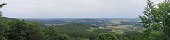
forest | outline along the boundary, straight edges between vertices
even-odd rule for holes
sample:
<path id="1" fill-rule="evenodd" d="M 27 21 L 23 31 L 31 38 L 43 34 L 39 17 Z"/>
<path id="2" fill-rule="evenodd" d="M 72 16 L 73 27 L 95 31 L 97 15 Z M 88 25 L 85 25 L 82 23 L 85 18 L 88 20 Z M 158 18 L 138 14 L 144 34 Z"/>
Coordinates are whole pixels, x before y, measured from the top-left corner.
<path id="1" fill-rule="evenodd" d="M 76 24 L 78 23 L 72 24 L 60 25 L 44 26 L 44 24 L 36 22 L 32 22 L 18 19 L 17 18 L 13 18 L 3 17 L 2 14 L 3 12 L 0 11 L 0 40 L 170 40 L 170 8 L 170 0 L 166 0 L 161 3 L 157 4 L 154 4 L 152 1 L 148 0 L 147 0 L 147 4 L 143 12 L 144 16 L 139 16 L 140 20 L 141 18 L 142 27 L 146 28 L 146 30 L 142 31 L 129 31 L 119 34 L 114 32 L 110 32 L 110 30 L 108 29 L 101 29 L 91 30 L 91 28 L 95 26 L 91 25 L 85 24 Z M 0 4 L 0 8 L 5 7 L 3 6 L 8 5 L 5 3 L 1 3 L 3 4 Z"/>

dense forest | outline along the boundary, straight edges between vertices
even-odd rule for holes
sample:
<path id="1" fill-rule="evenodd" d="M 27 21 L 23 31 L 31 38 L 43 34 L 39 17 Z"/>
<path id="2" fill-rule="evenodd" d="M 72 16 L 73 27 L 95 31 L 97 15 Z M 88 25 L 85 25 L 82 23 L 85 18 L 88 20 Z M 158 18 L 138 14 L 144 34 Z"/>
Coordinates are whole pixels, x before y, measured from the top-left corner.
<path id="1" fill-rule="evenodd" d="M 118 34 L 114 32 L 110 32 L 110 30 L 108 29 L 99 29 L 91 30 L 93 26 L 94 25 L 82 24 L 76 24 L 78 23 L 72 24 L 60 25 L 44 26 L 45 25 L 37 22 L 31 22 L 14 18 L 12 18 L 2 17 L 2 12 L 0 12 L 0 40 L 170 40 L 170 8 L 170 0 L 166 0 L 163 2 L 158 4 L 154 4 L 149 0 L 148 0 L 146 8 L 144 10 L 144 16 L 139 16 L 141 19 L 143 26 L 141 26 L 147 29 L 143 31 L 129 31 L 119 34 Z M 1 9 L 4 5 L 8 5 L 4 3 L 2 3 L 1 5 L 0 3 L 0 7 Z"/>

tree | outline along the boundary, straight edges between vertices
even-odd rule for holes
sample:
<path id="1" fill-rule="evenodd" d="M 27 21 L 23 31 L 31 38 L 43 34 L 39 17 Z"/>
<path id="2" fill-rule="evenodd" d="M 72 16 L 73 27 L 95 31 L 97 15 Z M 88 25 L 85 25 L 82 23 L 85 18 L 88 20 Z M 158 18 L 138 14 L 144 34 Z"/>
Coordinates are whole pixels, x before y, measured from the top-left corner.
<path id="1" fill-rule="evenodd" d="M 92 38 L 91 36 L 90 40 L 118 40 L 115 34 L 116 33 L 99 33 L 95 34 Z"/>
<path id="2" fill-rule="evenodd" d="M 7 32 L 9 29 L 8 21 L 0 18 L 0 40 L 4 40 L 8 38 L 7 37 L 6 34 L 7 36 Z"/>
<path id="3" fill-rule="evenodd" d="M 43 40 L 45 32 L 44 34 L 43 29 L 43 28 L 36 23 L 32 22 L 27 22 L 23 20 L 13 19 L 15 20 L 9 21 L 8 20 L 8 24 L 10 28 L 9 29 L 7 32 L 7 36 L 6 34 L 8 40 Z"/>
<path id="4" fill-rule="evenodd" d="M 61 33 L 58 32 L 55 26 L 51 26 L 47 28 L 46 27 L 45 34 L 45 39 L 43 40 L 70 40 L 68 36 L 68 35 Z"/>
<path id="5" fill-rule="evenodd" d="M 5 5 L 8 5 L 6 3 L 2 3 L 1 5 L 0 3 L 0 9 Z M 2 16 L 2 12 L 0 11 L 0 18 Z"/>
<path id="6" fill-rule="evenodd" d="M 2 13 L 0 10 L 0 40 L 6 40 L 6 36 L 4 36 L 8 33 L 5 32 L 7 31 L 9 27 L 8 27 L 7 22 L 8 21 L 1 19 Z M 5 5 L 7 4 L 4 3 L 2 4 L 0 4 L 0 9 Z"/>
<path id="7" fill-rule="evenodd" d="M 159 12 L 160 13 L 162 14 L 162 20 L 163 18 L 162 24 L 163 22 L 163 29 L 162 27 L 164 34 L 164 35 L 166 38 L 164 39 L 170 39 L 170 23 L 169 25 L 170 21 L 170 0 L 166 0 L 162 3 L 158 4 L 158 8 L 157 9 Z"/>
<path id="8" fill-rule="evenodd" d="M 169 33 L 170 29 L 170 23 L 169 25 L 170 21 L 170 15 L 168 15 L 170 12 L 170 1 L 168 0 L 163 1 L 165 2 L 159 3 L 159 4 L 155 6 L 154 4 L 153 6 L 153 2 L 152 2 L 149 0 L 148 0 L 147 5 L 148 3 L 147 8 L 146 6 L 144 13 L 143 11 L 144 15 L 145 16 L 140 16 L 141 19 L 143 24 L 143 27 L 147 28 L 146 32 L 145 30 L 144 32 L 148 34 L 149 38 L 148 36 L 149 39 L 153 38 L 154 35 L 153 34 L 159 35 L 154 39 L 157 39 L 168 40 L 170 36 L 169 37 L 170 31 Z"/>
<path id="9" fill-rule="evenodd" d="M 144 16 L 140 16 L 142 23 L 143 23 L 143 27 L 148 28 L 149 31 L 153 31 L 157 29 L 152 29 L 156 27 L 152 27 L 155 25 L 152 25 L 160 22 L 154 21 L 158 19 L 154 19 L 158 17 L 154 15 L 156 15 L 156 11 L 154 6 L 153 3 L 154 2 L 152 2 L 149 0 L 148 0 L 146 8 L 145 7 L 143 14 L 144 12 Z M 159 14 L 158 13 L 158 15 L 159 15 Z"/>

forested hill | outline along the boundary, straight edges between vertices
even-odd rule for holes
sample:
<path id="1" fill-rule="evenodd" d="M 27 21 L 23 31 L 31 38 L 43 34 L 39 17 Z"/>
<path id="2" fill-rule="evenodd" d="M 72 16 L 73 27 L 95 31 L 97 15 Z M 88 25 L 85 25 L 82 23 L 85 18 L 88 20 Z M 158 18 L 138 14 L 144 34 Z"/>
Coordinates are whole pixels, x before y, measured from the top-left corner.
<path id="1" fill-rule="evenodd" d="M 0 40 L 69 40 L 69 39 L 68 35 L 56 32 L 53 28 L 51 30 L 51 27 L 45 28 L 41 26 L 41 24 L 34 22 L 28 22 L 26 21 L 13 18 L 2 17 L 2 11 L 0 14 Z M 4 3 L 2 4 L 0 4 L 0 8 L 5 5 L 7 4 Z"/>
<path id="2" fill-rule="evenodd" d="M 54 28 L 48 27 L 49 28 L 43 27 L 38 23 L 34 22 L 27 22 L 23 20 L 16 19 L 12 18 L 13 19 L 9 18 L 3 18 L 5 17 L 2 18 L 1 16 L 0 21 L 0 39 L 3 40 L 69 40 L 68 37 L 69 39 L 68 35 L 61 33 L 57 32 Z"/>
<path id="3" fill-rule="evenodd" d="M 10 20 L 18 20 L 15 18 L 11 18 L 5 17 L 1 17 L 1 19 Z"/>

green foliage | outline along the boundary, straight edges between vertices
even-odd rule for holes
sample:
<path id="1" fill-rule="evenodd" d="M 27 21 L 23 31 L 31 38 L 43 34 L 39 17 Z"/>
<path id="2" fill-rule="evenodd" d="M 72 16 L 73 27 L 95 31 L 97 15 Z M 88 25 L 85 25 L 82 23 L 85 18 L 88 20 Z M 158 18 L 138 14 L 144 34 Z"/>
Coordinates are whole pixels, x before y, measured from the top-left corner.
<path id="1" fill-rule="evenodd" d="M 165 35 L 166 36 L 168 37 L 165 39 L 170 39 L 170 23 L 169 25 L 170 21 L 170 0 L 167 0 L 162 3 L 158 4 L 158 7 L 160 7 L 156 9 L 160 12 L 158 13 L 162 13 L 163 17 L 163 22 L 162 20 L 163 24 L 163 28 L 162 28 Z"/>
<path id="2" fill-rule="evenodd" d="M 5 34 L 6 39 L 11 40 L 11 39 L 16 40 L 20 40 L 20 39 L 24 40 L 28 39 L 26 40 L 35 40 L 43 38 L 43 32 L 40 30 L 42 30 L 40 26 L 36 25 L 34 24 L 36 23 L 27 22 L 19 20 L 14 20 L 16 19 L 12 20 L 9 20 L 5 22 L 4 22 L 1 24 L 7 23 L 7 26 L 2 26 L 4 27 L 8 27 L 4 29 L 6 29 L 6 31 L 4 33 L 6 32 L 6 36 Z M 2 28 L 2 27 L 1 26 L 1 28 Z"/>
<path id="3" fill-rule="evenodd" d="M 87 38 L 88 39 L 91 35 L 92 37 L 93 33 L 87 30 L 89 30 L 91 26 L 92 25 L 80 24 L 67 24 L 65 25 L 55 26 L 51 26 L 49 27 L 53 27 L 55 31 L 57 31 L 59 33 L 66 34 L 72 38 L 70 39 L 74 39 L 75 40 Z"/>
<path id="4" fill-rule="evenodd" d="M 0 19 L 1 23 L 0 21 L 0 40 L 5 39 L 6 39 L 6 36 L 4 35 L 7 35 L 7 31 L 9 30 L 9 26 L 8 26 L 6 21 L 2 19 Z"/>
<path id="5" fill-rule="evenodd" d="M 9 30 L 9 26 L 7 25 L 8 23 L 6 22 L 8 21 L 1 18 L 2 14 L 1 10 L 0 13 L 0 40 L 6 40 L 6 37 L 8 37 L 4 35 L 8 35 L 7 34 L 6 30 L 7 32 Z M 7 4 L 4 3 L 2 4 L 0 4 L 0 8 L 1 8 L 5 5 Z"/>
<path id="6" fill-rule="evenodd" d="M 92 40 L 116 40 L 116 35 L 113 33 L 99 33 L 97 34 L 91 38 L 89 39 Z"/>
<path id="7" fill-rule="evenodd" d="M 44 29 L 45 33 L 45 40 L 69 40 L 70 38 L 69 39 L 68 35 L 60 33 L 56 30 L 56 27 L 48 27 L 45 31 Z"/>
<path id="8" fill-rule="evenodd" d="M 97 29 L 92 32 L 99 33 L 105 33 L 113 31 L 110 29 Z"/>
<path id="9" fill-rule="evenodd" d="M 148 4 L 144 12 L 144 15 L 146 16 L 140 16 L 141 19 L 144 26 L 145 27 L 149 30 L 146 30 L 147 35 L 148 33 L 148 38 L 151 39 L 154 37 L 156 38 L 153 39 L 157 39 L 157 37 L 155 37 L 156 36 L 152 34 L 156 34 L 156 35 L 160 37 L 158 38 L 161 38 L 163 40 L 169 40 L 170 38 L 169 34 L 170 34 L 169 30 L 170 32 L 169 28 L 170 30 L 170 23 L 169 25 L 170 19 L 169 21 L 170 17 L 169 18 L 170 14 L 169 16 L 170 10 L 170 1 L 169 0 L 165 0 L 164 2 L 157 4 L 159 5 L 154 6 L 153 3 L 154 2 L 152 2 L 149 0 L 148 0 Z"/>
<path id="10" fill-rule="evenodd" d="M 50 27 L 46 28 L 41 26 L 39 23 L 31 22 L 27 22 L 23 20 L 14 19 L 12 20 L 2 18 L 4 19 L 2 19 L 1 17 L 0 22 L 1 20 L 0 25 L 0 40 L 6 40 L 4 39 L 9 40 L 69 40 L 69 39 L 68 35 L 60 33 L 56 31 L 56 28 Z"/>

